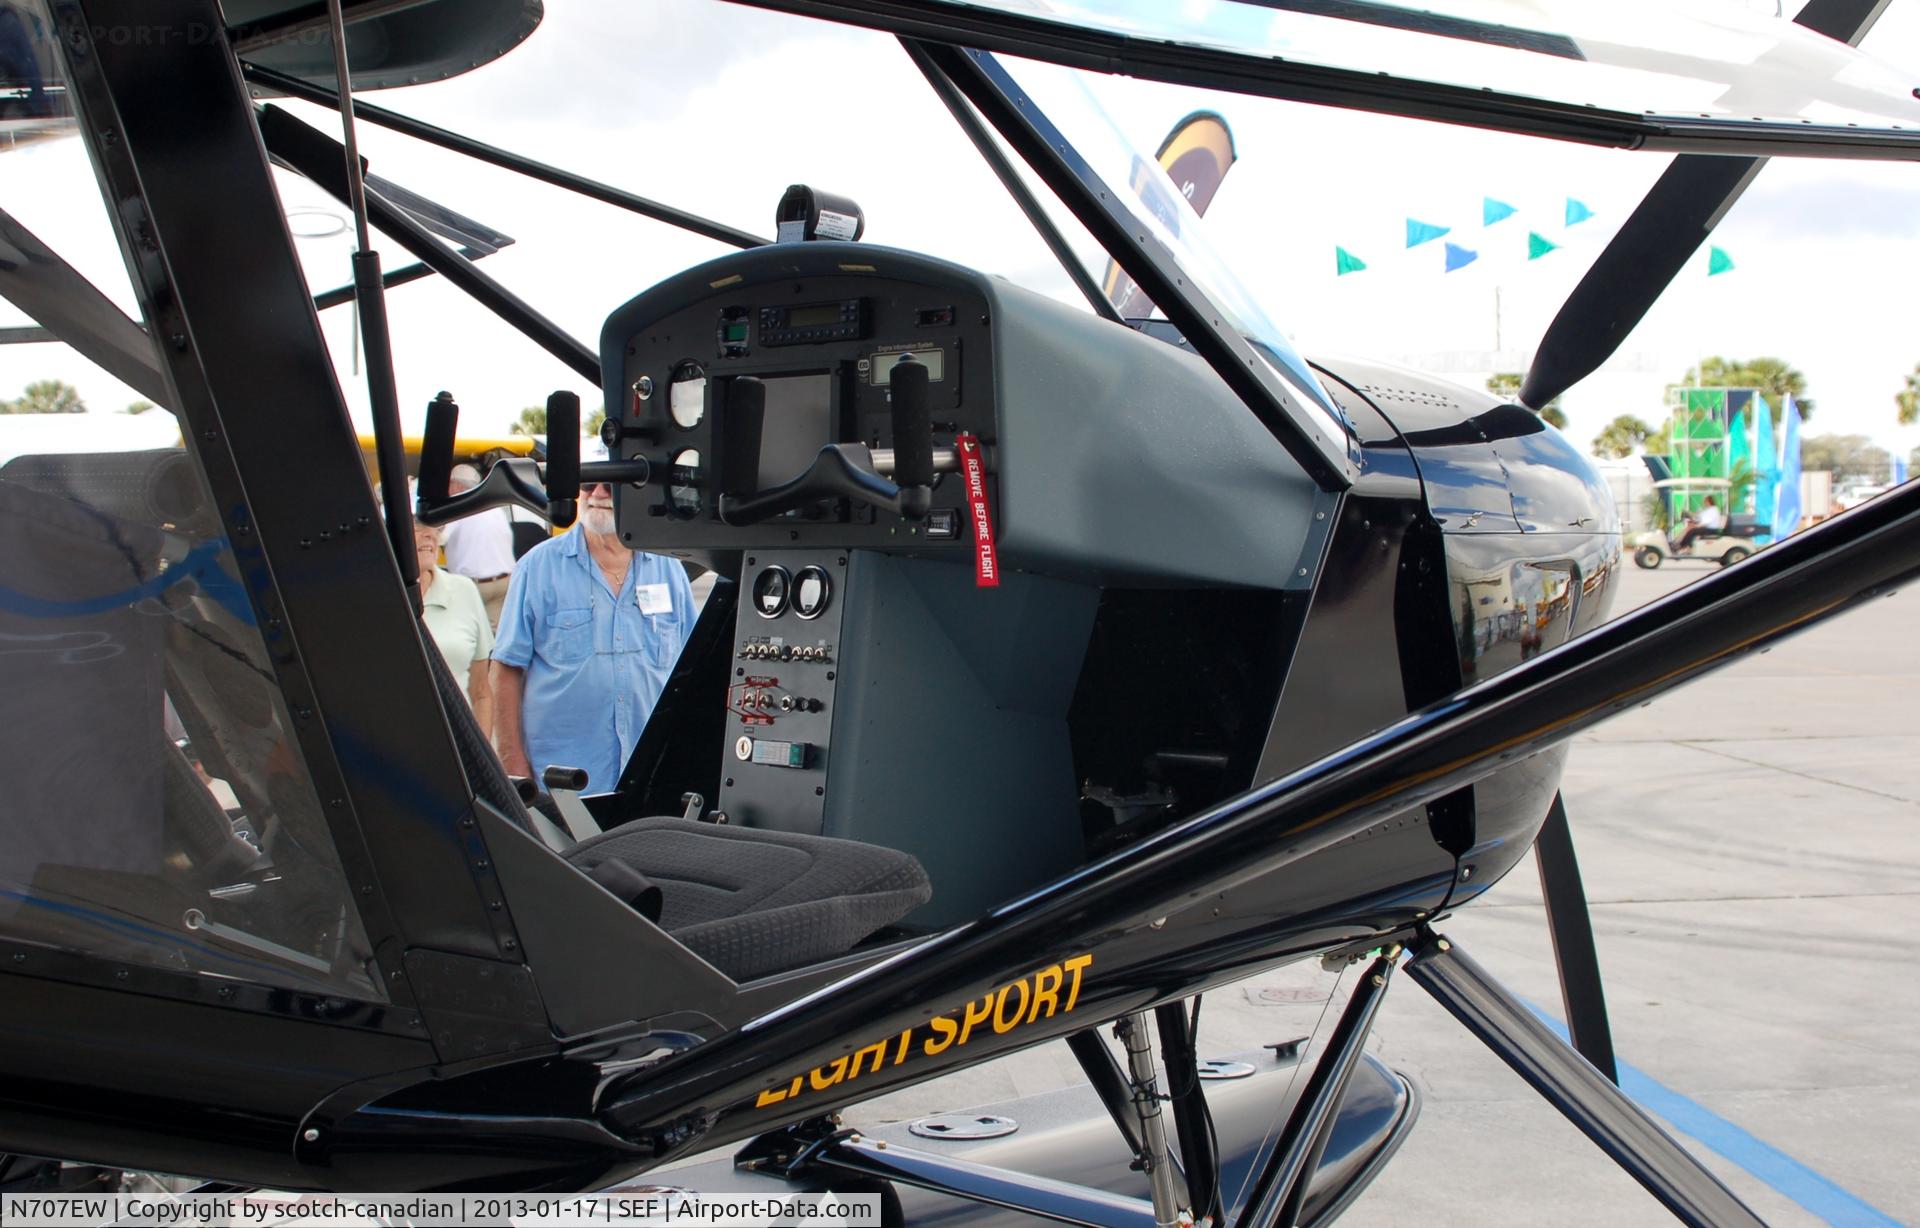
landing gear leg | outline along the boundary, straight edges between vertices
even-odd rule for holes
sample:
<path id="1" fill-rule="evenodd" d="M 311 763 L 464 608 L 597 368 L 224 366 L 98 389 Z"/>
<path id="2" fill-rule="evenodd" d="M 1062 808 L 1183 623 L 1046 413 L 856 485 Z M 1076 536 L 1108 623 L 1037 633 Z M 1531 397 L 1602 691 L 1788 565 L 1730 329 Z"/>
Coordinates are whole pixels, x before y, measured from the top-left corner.
<path id="1" fill-rule="evenodd" d="M 1180 1228 L 1193 1223 L 1192 1213 L 1184 1208 L 1187 1200 L 1185 1187 L 1173 1168 L 1154 1063 L 1152 1039 L 1145 1012 L 1123 1016 L 1115 1025 L 1116 1035 L 1127 1051 L 1128 1074 L 1141 1145 L 1141 1153 L 1150 1185 L 1156 1228 Z"/>

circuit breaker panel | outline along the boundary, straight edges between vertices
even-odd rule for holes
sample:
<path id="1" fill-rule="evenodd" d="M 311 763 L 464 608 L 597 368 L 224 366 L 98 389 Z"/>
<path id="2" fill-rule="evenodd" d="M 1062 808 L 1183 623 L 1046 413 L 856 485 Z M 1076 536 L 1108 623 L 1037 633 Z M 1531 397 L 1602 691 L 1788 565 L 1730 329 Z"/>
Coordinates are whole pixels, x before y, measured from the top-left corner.
<path id="1" fill-rule="evenodd" d="M 763 829 L 820 834 L 828 769 L 847 565 L 845 550 L 750 552 L 745 556 L 727 707 L 727 739 L 718 807 L 734 821 Z"/>

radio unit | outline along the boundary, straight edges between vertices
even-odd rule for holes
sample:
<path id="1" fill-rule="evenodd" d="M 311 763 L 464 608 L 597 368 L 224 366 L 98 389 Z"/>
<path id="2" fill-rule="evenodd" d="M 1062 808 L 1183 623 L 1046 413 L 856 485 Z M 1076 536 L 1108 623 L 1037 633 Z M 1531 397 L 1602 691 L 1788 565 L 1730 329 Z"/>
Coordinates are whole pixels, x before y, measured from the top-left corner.
<path id="1" fill-rule="evenodd" d="M 778 346 L 862 338 L 866 330 L 865 299 L 855 298 L 837 302 L 782 306 L 764 306 L 759 309 L 759 345 Z"/>

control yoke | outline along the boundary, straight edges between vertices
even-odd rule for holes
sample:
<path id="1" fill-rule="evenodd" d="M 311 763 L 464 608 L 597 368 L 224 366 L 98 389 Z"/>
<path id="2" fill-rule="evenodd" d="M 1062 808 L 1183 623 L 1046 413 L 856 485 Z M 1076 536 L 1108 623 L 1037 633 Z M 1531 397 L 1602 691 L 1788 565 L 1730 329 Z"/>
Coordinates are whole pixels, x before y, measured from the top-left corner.
<path id="1" fill-rule="evenodd" d="M 578 489 L 582 482 L 602 481 L 643 486 L 651 479 L 651 464 L 642 456 L 630 460 L 581 463 L 578 452 L 580 405 L 577 394 L 556 391 L 548 399 L 548 463 L 543 477 L 539 464 L 530 458 L 510 457 L 496 462 L 477 486 L 457 494 L 448 493 L 447 476 L 452 467 L 459 406 L 443 391 L 429 407 L 421 461 L 422 474 L 416 519 L 431 526 L 440 526 L 499 506 L 518 505 L 562 528 L 572 523 L 576 513 Z"/>
<path id="2" fill-rule="evenodd" d="M 931 506 L 934 454 L 928 391 L 929 373 L 926 366 L 907 355 L 894 364 L 889 378 L 890 406 L 897 484 L 878 475 L 871 452 L 865 445 L 837 443 L 823 446 L 805 473 L 771 488 L 749 494 L 723 493 L 718 504 L 722 521 L 735 526 L 752 525 L 823 499 L 849 498 L 889 510 L 909 520 L 924 520 Z"/>

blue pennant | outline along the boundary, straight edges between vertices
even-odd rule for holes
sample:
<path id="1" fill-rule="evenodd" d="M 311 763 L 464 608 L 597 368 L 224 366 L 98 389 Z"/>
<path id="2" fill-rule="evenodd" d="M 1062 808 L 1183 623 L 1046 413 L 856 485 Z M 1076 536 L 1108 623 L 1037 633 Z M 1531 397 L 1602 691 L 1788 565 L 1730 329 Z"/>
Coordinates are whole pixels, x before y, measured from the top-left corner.
<path id="1" fill-rule="evenodd" d="M 1406 247 L 1411 248 L 1438 238 L 1450 232 L 1450 227 L 1434 225 L 1410 218 L 1406 218 Z"/>
<path id="2" fill-rule="evenodd" d="M 1505 202 L 1489 197 L 1483 197 L 1483 226 L 1490 226 L 1518 212 L 1515 207 Z"/>
<path id="3" fill-rule="evenodd" d="M 1474 262 L 1478 257 L 1478 251 L 1465 248 L 1449 241 L 1445 246 L 1445 272 L 1452 272 Z"/>
<path id="4" fill-rule="evenodd" d="M 1566 199 L 1565 216 L 1565 226 L 1571 226 L 1589 219 L 1594 216 L 1593 212 L 1585 203 L 1570 197 Z"/>

